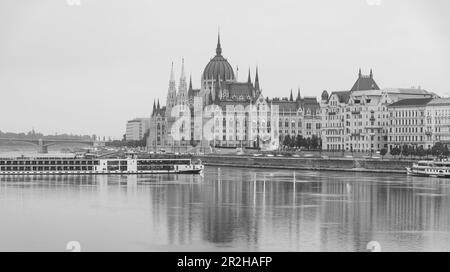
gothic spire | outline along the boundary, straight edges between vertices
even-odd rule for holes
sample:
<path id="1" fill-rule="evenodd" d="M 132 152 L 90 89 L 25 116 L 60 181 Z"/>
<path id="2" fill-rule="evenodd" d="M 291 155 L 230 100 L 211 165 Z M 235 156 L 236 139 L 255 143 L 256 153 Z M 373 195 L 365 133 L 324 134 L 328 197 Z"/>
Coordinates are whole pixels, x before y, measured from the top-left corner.
<path id="1" fill-rule="evenodd" d="M 189 87 L 189 91 L 192 91 L 192 76 L 190 75 Z"/>
<path id="2" fill-rule="evenodd" d="M 152 117 L 155 113 L 156 107 L 155 100 L 154 100 L 152 113 Z"/>
<path id="3" fill-rule="evenodd" d="M 186 78 L 184 64 L 184 58 L 182 59 L 182 63 L 180 79 L 178 90 L 179 92 L 183 93 L 185 92 L 187 88 L 186 83 Z"/>
<path id="4" fill-rule="evenodd" d="M 258 71 L 258 67 L 256 67 L 256 71 L 255 82 L 255 89 L 258 91 L 260 91 L 259 80 Z"/>
<path id="5" fill-rule="evenodd" d="M 159 99 L 158 97 L 157 105 L 157 109 L 159 112 L 160 108 L 160 104 Z"/>
<path id="6" fill-rule="evenodd" d="M 173 63 L 172 61 L 171 66 L 170 81 L 171 81 L 175 82 L 174 73 L 173 67 Z"/>
<path id="7" fill-rule="evenodd" d="M 222 50 L 220 40 L 220 32 L 218 32 L 218 39 L 216 51 L 216 55 L 220 56 L 222 52 Z"/>
<path id="8" fill-rule="evenodd" d="M 373 73 L 371 68 L 370 71 L 370 78 L 373 78 Z"/>
<path id="9" fill-rule="evenodd" d="M 184 62 L 184 58 L 182 58 L 182 63 L 181 74 L 180 78 L 185 78 L 186 76 L 185 75 Z"/>
<path id="10" fill-rule="evenodd" d="M 250 68 L 249 67 L 248 77 L 248 81 L 247 82 L 251 84 L 252 84 L 250 72 Z"/>
<path id="11" fill-rule="evenodd" d="M 300 88 L 298 88 L 298 92 L 297 96 L 296 101 L 300 101 L 301 100 L 300 93 Z"/>
<path id="12" fill-rule="evenodd" d="M 362 74 L 361 72 L 361 68 L 359 68 L 358 78 L 361 78 Z"/>
<path id="13" fill-rule="evenodd" d="M 293 101 L 293 95 L 292 90 L 291 88 L 289 101 Z"/>
<path id="14" fill-rule="evenodd" d="M 167 96 L 166 105 L 169 110 L 176 104 L 176 99 L 177 93 L 175 80 L 174 76 L 173 61 L 171 64 L 171 71 L 170 75 L 169 86 Z"/>

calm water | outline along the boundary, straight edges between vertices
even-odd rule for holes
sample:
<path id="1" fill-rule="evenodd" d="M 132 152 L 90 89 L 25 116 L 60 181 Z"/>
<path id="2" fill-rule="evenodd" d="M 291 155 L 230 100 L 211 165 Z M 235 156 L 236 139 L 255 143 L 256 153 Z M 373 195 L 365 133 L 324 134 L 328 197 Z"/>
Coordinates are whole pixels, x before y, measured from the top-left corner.
<path id="1" fill-rule="evenodd" d="M 361 174 L 329 172 L 259 170 L 207 167 L 204 176 L 196 175 L 99 176 L 66 176 L 0 177 L 0 251 L 66 251 L 66 243 L 74 240 L 80 242 L 82 251 L 305 251 L 366 251 L 367 242 L 374 240 L 380 243 L 383 251 L 450 251 L 450 180 L 408 177 L 403 175 Z"/>

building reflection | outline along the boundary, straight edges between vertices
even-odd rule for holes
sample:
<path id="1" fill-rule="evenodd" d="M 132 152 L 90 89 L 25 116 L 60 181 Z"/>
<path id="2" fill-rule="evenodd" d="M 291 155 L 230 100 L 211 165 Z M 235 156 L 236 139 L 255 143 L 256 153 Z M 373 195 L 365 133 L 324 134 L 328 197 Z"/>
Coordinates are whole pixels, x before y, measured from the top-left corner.
<path id="1" fill-rule="evenodd" d="M 28 203 L 34 203 L 38 197 L 27 197 L 36 194 L 43 198 L 50 198 L 54 194 L 56 200 L 73 197 L 80 201 L 89 201 L 89 208 L 96 208 L 100 217 L 105 208 L 134 213 L 143 218 L 138 229 L 142 229 L 150 243 L 166 244 L 177 250 L 194 250 L 209 246 L 233 250 L 287 251 L 363 251 L 368 241 L 377 240 L 389 250 L 407 249 L 412 242 L 419 250 L 450 249 L 448 239 L 439 239 L 438 233 L 450 234 L 450 181 L 440 179 L 409 177 L 401 175 L 369 174 L 325 172 L 258 170 L 231 168 L 216 168 L 208 167 L 203 178 L 199 175 L 87 176 L 0 176 L 0 199 L 28 199 Z M 32 190 L 14 190 L 10 188 L 31 188 Z"/>
<path id="2" fill-rule="evenodd" d="M 214 168 L 207 172 L 201 183 L 185 180 L 181 184 L 157 188 L 152 194 L 154 204 L 163 209 L 167 216 L 168 239 L 170 244 L 208 243 L 218 245 L 240 247 L 250 250 L 329 250 L 344 251 L 365 250 L 366 243 L 377 238 L 378 233 L 450 231 L 450 216 L 448 212 L 450 205 L 450 186 L 444 186 L 440 183 L 431 183 L 426 179 L 411 180 L 403 175 L 394 177 L 362 174 L 336 173 L 316 173 L 304 178 L 303 173 L 284 171 L 276 173 L 223 168 L 218 170 Z"/>

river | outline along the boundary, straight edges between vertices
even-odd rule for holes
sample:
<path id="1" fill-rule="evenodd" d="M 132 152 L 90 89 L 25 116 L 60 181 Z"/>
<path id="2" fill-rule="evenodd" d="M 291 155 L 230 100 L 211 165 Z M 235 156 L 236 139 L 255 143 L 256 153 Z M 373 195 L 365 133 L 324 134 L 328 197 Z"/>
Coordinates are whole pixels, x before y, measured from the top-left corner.
<path id="1" fill-rule="evenodd" d="M 68 241 L 78 241 L 82 251 L 366 251 L 367 242 L 377 241 L 383 251 L 450 251 L 450 180 L 412 177 L 399 174 L 380 174 L 275 170 L 206 167 L 203 175 L 81 176 L 0 176 L 0 251 L 65 251 Z"/>

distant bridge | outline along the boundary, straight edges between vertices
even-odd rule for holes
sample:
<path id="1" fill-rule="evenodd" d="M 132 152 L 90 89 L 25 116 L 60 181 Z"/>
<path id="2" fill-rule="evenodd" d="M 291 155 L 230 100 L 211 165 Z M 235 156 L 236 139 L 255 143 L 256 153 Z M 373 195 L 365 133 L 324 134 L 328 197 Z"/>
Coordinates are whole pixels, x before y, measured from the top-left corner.
<path id="1" fill-rule="evenodd" d="M 61 144 L 83 144 L 93 146 L 93 147 L 104 146 L 104 142 L 102 141 L 84 140 L 78 140 L 50 139 L 31 139 L 9 138 L 0 138 L 0 142 L 20 142 L 29 143 L 37 146 L 38 148 L 38 153 L 48 153 L 48 147 L 51 146 Z"/>

